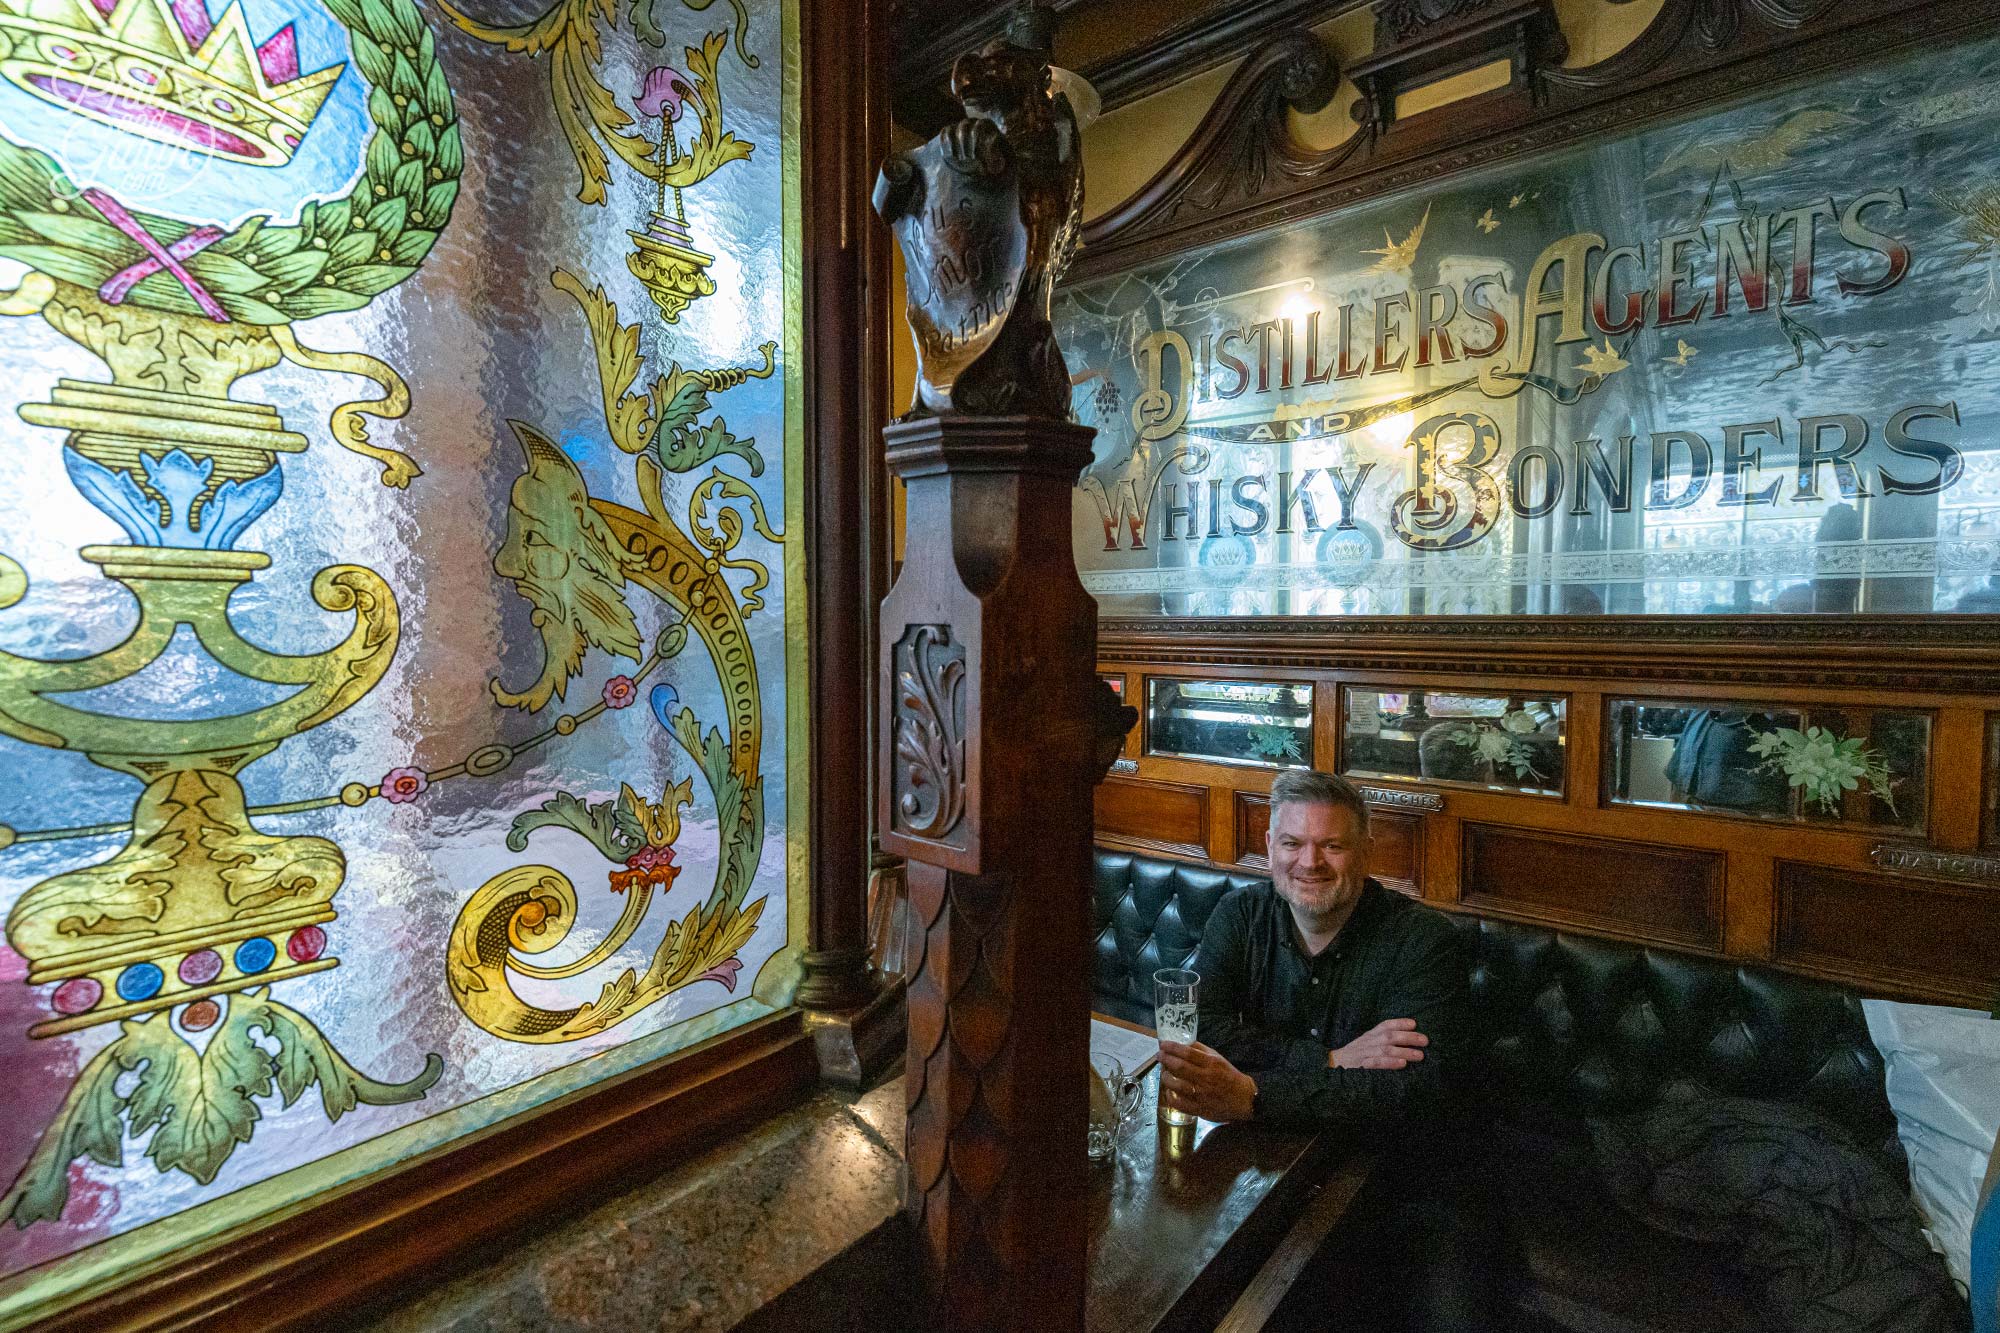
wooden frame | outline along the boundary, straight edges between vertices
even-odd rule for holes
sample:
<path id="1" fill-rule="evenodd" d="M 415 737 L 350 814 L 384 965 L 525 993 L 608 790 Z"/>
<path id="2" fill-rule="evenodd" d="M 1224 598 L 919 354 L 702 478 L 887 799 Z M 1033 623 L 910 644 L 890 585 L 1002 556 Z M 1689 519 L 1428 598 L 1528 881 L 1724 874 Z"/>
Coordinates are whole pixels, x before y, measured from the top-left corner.
<path id="1" fill-rule="evenodd" d="M 1918 902 L 1968 927 L 2000 909 L 2000 884 L 1955 881 L 1876 856 L 1885 844 L 1972 855 L 1984 845 L 1986 815 L 2000 785 L 1989 751 L 1988 718 L 2000 710 L 2000 618 L 1796 617 L 1682 617 L 1361 619 L 1349 622 L 1224 620 L 1106 621 L 1100 633 L 1100 668 L 1143 692 L 1149 676 L 1312 682 L 1316 763 L 1337 769 L 1347 686 L 1563 694 L 1569 698 L 1566 795 L 1558 798 L 1427 782 L 1362 779 L 1392 795 L 1435 793 L 1440 809 L 1414 812 L 1403 802 L 1381 808 L 1421 823 L 1421 843 L 1402 888 L 1445 910 L 1469 910 L 1784 968 L 1892 996 L 1989 1008 L 2000 981 L 2000 954 L 1981 973 L 1960 959 L 1949 974 L 1931 975 L 1854 937 L 1839 941 L 1840 955 L 1796 928 L 1809 894 L 1843 893 L 1887 921 Z M 1611 802 L 1604 793 L 1605 720 L 1609 701 L 1621 697 L 1730 701 L 1767 698 L 1773 685 L 1786 686 L 1786 705 L 1891 706 L 1932 716 L 1927 836 L 1853 825 L 1780 822 Z M 1472 829 L 1493 829 L 1642 859 L 1643 848 L 1669 848 L 1721 870 L 1719 931 L 1712 932 L 1691 896 L 1682 920 L 1595 900 L 1594 886 L 1580 883 L 1568 900 L 1486 891 L 1466 850 Z M 1263 872 L 1244 820 L 1268 789 L 1274 771 L 1145 755 L 1134 743 L 1131 787 L 1170 783 L 1177 792 L 1207 787 L 1208 824 L 1199 859 L 1223 868 Z M 1158 856 L 1172 838 L 1135 838 L 1099 820 L 1099 842 Z M 1976 763 L 1982 780 L 1963 780 Z"/>
<path id="2" fill-rule="evenodd" d="M 398 1293 L 419 1275 L 431 1278 L 492 1252 L 492 1246 L 586 1206 L 794 1102 L 818 1077 L 811 1044 L 796 1010 L 769 1017 L 502 1124 L 272 1220 L 260 1221 L 36 1323 L 41 1333 L 122 1333 L 158 1330 L 318 1328 Z"/>

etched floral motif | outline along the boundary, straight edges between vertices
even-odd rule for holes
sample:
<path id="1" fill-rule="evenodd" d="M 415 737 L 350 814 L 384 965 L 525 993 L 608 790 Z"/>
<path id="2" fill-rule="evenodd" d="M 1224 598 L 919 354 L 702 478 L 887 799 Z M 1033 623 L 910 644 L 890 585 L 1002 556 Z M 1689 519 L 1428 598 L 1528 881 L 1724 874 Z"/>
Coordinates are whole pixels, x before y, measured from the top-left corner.
<path id="1" fill-rule="evenodd" d="M 1771 732 L 1757 733 L 1750 746 L 1751 752 L 1767 760 L 1758 770 L 1783 772 L 1790 786 L 1799 789 L 1826 814 L 1838 816 L 1845 793 L 1856 790 L 1865 782 L 1870 793 L 1896 811 L 1892 790 L 1896 781 L 1882 755 L 1857 737 L 1844 739 L 1826 728 L 1812 726 L 1803 731 L 1782 727 Z"/>
<path id="2" fill-rule="evenodd" d="M 692 95 L 688 82 L 672 66 L 654 66 L 643 78 L 639 94 L 635 102 L 635 109 L 645 116 L 664 119 L 670 123 L 679 121 L 685 101 Z"/>
<path id="3" fill-rule="evenodd" d="M 1511 769 L 1517 779 L 1534 778 L 1540 780 L 1546 776 L 1536 768 L 1532 749 L 1522 737 L 1537 731 L 1539 725 L 1526 710 L 1513 710 L 1500 717 L 1497 726 L 1488 722 L 1470 722 L 1458 725 L 1449 737 L 1452 741 L 1471 750 L 1482 761 Z"/>
<path id="4" fill-rule="evenodd" d="M 381 795 L 392 804 L 405 804 L 414 801 L 428 789 L 427 775 L 417 767 L 399 767 L 390 770 L 381 781 Z"/>

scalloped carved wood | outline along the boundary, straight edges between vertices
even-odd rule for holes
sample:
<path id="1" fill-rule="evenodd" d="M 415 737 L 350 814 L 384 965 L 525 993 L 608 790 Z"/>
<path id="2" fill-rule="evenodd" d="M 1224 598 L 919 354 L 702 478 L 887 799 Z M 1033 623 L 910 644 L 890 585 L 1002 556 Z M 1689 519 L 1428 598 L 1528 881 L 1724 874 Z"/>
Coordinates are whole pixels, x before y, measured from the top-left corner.
<path id="1" fill-rule="evenodd" d="M 882 609 L 878 821 L 885 850 L 908 858 L 909 902 L 918 920 L 917 957 L 909 970 L 905 1208 L 919 1240 L 925 1328 L 983 1333 L 1076 1333 L 1084 1313 L 1091 792 L 1136 717 L 1096 677 L 1096 605 L 1079 583 L 1068 535 L 1072 481 L 1089 459 L 1090 429 L 1042 419 L 952 417 L 898 423 L 885 431 L 887 462 L 908 485 L 909 558 Z"/>
<path id="2" fill-rule="evenodd" d="M 1167 164 L 1131 197 L 1085 225 L 1083 250 L 1070 279 L 1083 281 L 1450 175 L 1541 152 L 1593 134 L 1626 130 L 1776 84 L 1819 76 L 1896 49 L 1950 41 L 2000 25 L 2000 6 L 1976 0 L 1668 0 L 1649 26 L 1623 50 L 1589 67 L 1535 69 L 1529 90 L 1498 90 L 1397 122 L 1384 131 L 1365 124 L 1343 142 L 1321 150 L 1299 143 L 1287 112 L 1317 110 L 1322 80 L 1337 77 L 1333 55 L 1308 30 L 1283 31 L 1247 56 L 1193 134 Z"/>

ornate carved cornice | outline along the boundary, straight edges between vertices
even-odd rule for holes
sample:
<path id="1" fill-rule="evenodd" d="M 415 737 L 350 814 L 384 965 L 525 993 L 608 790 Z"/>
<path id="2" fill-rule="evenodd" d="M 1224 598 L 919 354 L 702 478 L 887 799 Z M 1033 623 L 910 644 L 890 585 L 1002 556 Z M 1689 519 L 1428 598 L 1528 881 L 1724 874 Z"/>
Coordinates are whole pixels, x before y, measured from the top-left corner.
<path id="1" fill-rule="evenodd" d="M 1317 159 L 1295 147 L 1288 112 L 1309 114 L 1325 108 L 1340 83 L 1340 70 L 1332 51 L 1309 30 L 1297 29 L 1273 37 L 1246 58 L 1182 149 L 1141 189 L 1122 204 L 1084 227 L 1085 264 L 1094 248 L 1123 235 L 1171 231 L 1182 216 L 1211 215 L 1266 196 L 1299 179 L 1301 169 L 1311 169 Z"/>
<path id="2" fill-rule="evenodd" d="M 1726 617 L 1608 616 L 1583 619 L 1522 617 L 1290 618 L 1104 620 L 1099 629 L 1099 661 L 1139 664 L 1436 672 L 1464 675 L 1514 675 L 1644 682 L 1740 683 L 1989 694 L 2000 692 L 2000 617 L 1842 616 L 1732 616 Z"/>
<path id="3" fill-rule="evenodd" d="M 1108 58 L 1088 64 L 1080 71 L 1099 95 L 1106 112 L 1218 67 L 1258 47 L 1270 33 L 1288 31 L 1310 22 L 1316 24 L 1353 9 L 1365 7 L 1367 0 L 1267 0 L 1263 3 L 1225 5 L 1183 19 L 1152 38 Z"/>
<path id="4" fill-rule="evenodd" d="M 1356 121 L 1380 130 L 1396 120 L 1398 95 L 1446 77 L 1504 61 L 1509 67 L 1508 89 L 1533 94 L 1540 71 L 1560 65 L 1568 46 L 1558 27 L 1552 0 L 1382 0 L 1376 11 L 1375 50 L 1349 71 L 1362 94 L 1353 112 Z"/>
<path id="5" fill-rule="evenodd" d="M 950 95 L 950 71 L 955 60 L 965 52 L 975 50 L 1004 32 L 1017 0 L 898 0 L 890 12 L 894 65 L 893 92 L 895 123 L 926 137 L 961 114 Z M 1086 0 L 1042 0 L 1058 14 L 1076 8 Z"/>
<path id="6" fill-rule="evenodd" d="M 1186 146 L 1146 186 L 1084 228 L 1085 250 L 1072 270 L 1072 281 L 1090 279 L 1420 184 L 1696 110 L 1753 91 L 1826 74 L 1903 48 L 1945 43 L 2000 26 L 2000 6 L 1978 0 L 1667 0 L 1653 22 L 1629 46 L 1601 62 L 1577 69 L 1541 68 L 1535 73 L 1531 98 L 1498 94 L 1451 104 L 1447 114 L 1421 114 L 1380 133 L 1364 127 L 1342 143 L 1320 151 L 1298 143 L 1285 116 L 1257 94 L 1274 79 L 1275 47 L 1302 34 L 1285 34 L 1246 59 Z M 1234 184 L 1208 184 L 1201 208 L 1183 206 L 1195 184 L 1232 176 Z M 1245 141 L 1257 144 L 1256 169 L 1236 165 Z"/>

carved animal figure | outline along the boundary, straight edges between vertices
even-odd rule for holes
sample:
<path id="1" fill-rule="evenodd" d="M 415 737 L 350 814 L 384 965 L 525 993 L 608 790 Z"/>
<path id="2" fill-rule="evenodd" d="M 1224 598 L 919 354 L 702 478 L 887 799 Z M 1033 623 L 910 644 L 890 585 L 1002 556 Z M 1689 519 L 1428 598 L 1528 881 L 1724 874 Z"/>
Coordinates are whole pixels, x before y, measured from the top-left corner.
<path id="1" fill-rule="evenodd" d="M 1053 16 L 1046 8 L 1031 5 L 1018 14 L 1007 35 L 956 61 L 952 89 L 967 115 L 916 150 L 889 158 L 874 191 L 876 211 L 895 228 L 904 253 L 909 295 L 908 313 L 919 359 L 917 395 L 909 417 L 958 413 L 986 415 L 1022 414 L 1067 419 L 1070 401 L 1068 374 L 1050 324 L 1051 297 L 1079 242 L 1083 179 L 1077 122 L 1066 97 L 1051 92 L 1048 62 Z"/>

